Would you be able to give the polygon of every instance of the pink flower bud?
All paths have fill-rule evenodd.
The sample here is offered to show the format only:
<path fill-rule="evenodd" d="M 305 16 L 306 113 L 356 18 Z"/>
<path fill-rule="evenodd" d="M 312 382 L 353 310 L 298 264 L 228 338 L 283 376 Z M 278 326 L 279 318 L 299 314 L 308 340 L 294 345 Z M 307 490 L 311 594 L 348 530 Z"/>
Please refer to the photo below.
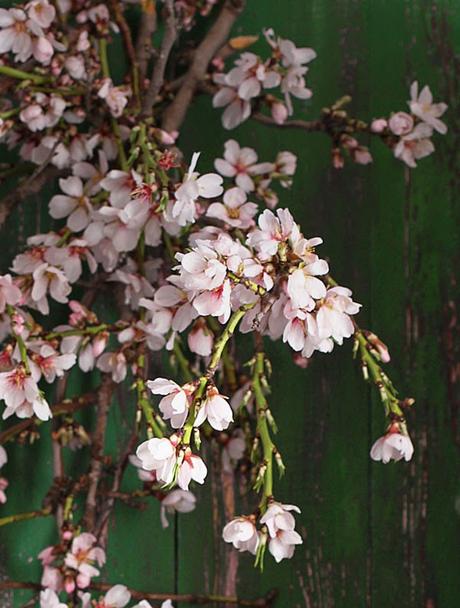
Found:
<path fill-rule="evenodd" d="M 288 116 L 288 109 L 283 103 L 279 102 L 274 102 L 271 106 L 271 113 L 272 117 L 277 124 L 283 124 L 286 120 Z"/>
<path fill-rule="evenodd" d="M 380 118 L 372 121 L 371 126 L 371 131 L 375 133 L 380 133 L 384 131 L 388 124 L 386 119 L 382 118 Z"/>
<path fill-rule="evenodd" d="M 405 112 L 397 112 L 391 116 L 388 124 L 390 129 L 394 134 L 399 136 L 406 135 L 412 131 L 414 124 L 412 116 Z"/>
<path fill-rule="evenodd" d="M 67 594 L 70 594 L 74 592 L 75 588 L 75 581 L 72 579 L 70 579 L 66 578 L 64 584 L 64 588 Z"/>
<path fill-rule="evenodd" d="M 366 165 L 372 162 L 372 157 L 367 147 L 362 146 L 358 146 L 353 152 L 353 160 L 359 164 Z"/>

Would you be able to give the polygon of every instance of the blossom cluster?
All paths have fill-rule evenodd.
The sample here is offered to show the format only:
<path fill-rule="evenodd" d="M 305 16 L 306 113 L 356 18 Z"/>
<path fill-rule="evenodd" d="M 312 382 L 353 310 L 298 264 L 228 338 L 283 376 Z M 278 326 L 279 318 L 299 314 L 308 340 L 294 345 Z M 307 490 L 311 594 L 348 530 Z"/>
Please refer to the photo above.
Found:
<path fill-rule="evenodd" d="M 123 12 L 127 3 L 99 3 L 95 0 L 34 0 L 0 11 L 0 74 L 6 78 L 0 101 L 0 139 L 20 160 L 19 167 L 7 168 L 16 179 L 23 167 L 31 174 L 20 186 L 34 185 L 49 174 L 55 187 L 47 202 L 49 221 L 45 232 L 30 235 L 0 279 L 0 398 L 5 405 L 1 418 L 29 419 L 7 428 L 6 437 L 33 440 L 50 430 L 56 453 L 64 449 L 82 450 L 91 444 L 90 469 L 77 481 L 58 475 L 47 496 L 46 514 L 57 513 L 60 541 L 39 553 L 43 568 L 39 608 L 124 608 L 135 599 L 125 585 L 115 585 L 99 598 L 89 591 L 106 562 L 105 541 L 87 513 L 76 523 L 81 493 L 106 493 L 106 478 L 113 475 L 119 490 L 128 461 L 136 469 L 139 488 L 132 492 L 114 492 L 95 507 L 99 518 L 109 520 L 112 503 L 123 498 L 129 506 L 140 498 L 159 500 L 161 525 L 168 527 L 168 514 L 193 512 L 197 501 L 192 485 L 205 483 L 208 470 L 201 444 L 204 439 L 219 447 L 223 472 L 244 474 L 258 496 L 253 511 L 228 522 L 222 537 L 240 551 L 249 551 L 261 565 L 266 548 L 276 562 L 292 557 L 302 538 L 295 528 L 299 507 L 278 502 L 273 491 L 273 468 L 285 469 L 274 439 L 276 425 L 269 401 L 270 366 L 263 351 L 265 338 L 286 344 L 296 365 L 306 368 L 312 356 L 328 352 L 352 338 L 365 376 L 378 387 L 387 418 L 385 434 L 370 448 L 373 461 L 410 460 L 413 450 L 403 411 L 411 400 L 401 401 L 381 366 L 390 360 L 387 348 L 373 333 L 359 329 L 355 320 L 361 306 L 349 288 L 336 283 L 321 252 L 322 238 L 305 236 L 290 211 L 279 203 L 295 176 L 298 157 L 284 148 L 261 162 L 255 150 L 229 138 L 217 159 L 196 151 L 188 160 L 177 146 L 181 121 L 165 121 L 171 99 L 189 79 L 182 69 L 204 73 L 203 90 L 212 90 L 214 107 L 223 107 L 222 122 L 230 130 L 251 117 L 280 126 L 294 113 L 294 99 L 306 101 L 313 95 L 305 80 L 315 52 L 265 30 L 263 42 L 268 48 L 268 59 L 247 50 L 250 36 L 228 46 L 242 51 L 229 71 L 225 72 L 225 45 L 199 70 L 192 68 L 201 52 L 179 53 L 163 75 L 159 74 L 168 44 L 156 55 L 135 50 Z M 372 161 L 369 148 L 358 141 L 358 134 L 375 134 L 409 166 L 433 151 L 432 132 L 445 133 L 444 103 L 434 103 L 429 87 L 411 86 L 410 114 L 401 111 L 368 124 L 350 118 L 339 102 L 325 110 L 313 127 L 331 137 L 333 166 L 342 167 L 345 153 L 359 164 Z M 65 393 L 68 374 L 76 372 L 101 377 L 101 385 L 89 400 L 98 410 L 98 433 L 112 413 L 117 404 L 111 392 L 116 384 L 125 384 L 136 412 L 132 436 L 119 461 L 105 467 L 104 440 L 89 431 L 76 413 L 86 400 L 51 399 L 50 386 L 60 380 Z M 212 16 L 215 0 L 165 2 L 156 17 L 165 20 L 163 43 L 194 27 L 198 16 Z M 111 72 L 109 45 L 118 33 L 127 47 L 128 73 L 118 81 Z M 254 352 L 248 362 L 241 361 L 234 346 L 242 334 L 254 335 Z M 6 502 L 7 479 L 0 476 L 0 503 Z M 0 468 L 11 466 L 4 448 L 0 445 Z M 134 608 L 149 608 L 148 600 L 141 600 Z"/>
<path fill-rule="evenodd" d="M 241 54 L 235 62 L 235 66 L 228 73 L 218 72 L 213 75 L 214 84 L 218 85 L 218 90 L 213 99 L 213 105 L 218 108 L 225 107 L 222 117 L 222 124 L 227 129 L 232 129 L 249 118 L 253 110 L 253 101 L 261 99 L 268 106 L 273 120 L 277 123 L 283 123 L 293 112 L 292 97 L 304 100 L 308 99 L 312 96 L 312 92 L 306 85 L 305 76 L 308 71 L 307 65 L 317 56 L 312 48 L 298 48 L 292 41 L 276 36 L 272 28 L 263 32 L 265 39 L 271 51 L 270 57 L 266 61 L 254 53 L 247 51 Z M 277 97 L 271 92 L 277 88 L 283 97 Z"/>

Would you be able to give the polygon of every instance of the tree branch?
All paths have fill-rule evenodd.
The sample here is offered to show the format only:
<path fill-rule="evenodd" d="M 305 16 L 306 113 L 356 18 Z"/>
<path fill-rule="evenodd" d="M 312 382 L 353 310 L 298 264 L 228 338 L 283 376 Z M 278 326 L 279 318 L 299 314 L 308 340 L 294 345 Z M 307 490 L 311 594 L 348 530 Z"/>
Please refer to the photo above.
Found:
<path fill-rule="evenodd" d="M 102 459 L 105 441 L 105 436 L 109 411 L 113 395 L 114 383 L 109 375 L 103 375 L 101 386 L 98 392 L 98 402 L 96 427 L 92 436 L 91 459 L 89 477 L 89 486 L 86 501 L 86 508 L 83 523 L 85 529 L 91 532 L 94 530 L 96 521 L 97 499 L 97 493 L 98 487 L 103 471 L 103 463 Z"/>
<path fill-rule="evenodd" d="M 80 396 L 65 400 L 59 403 L 55 404 L 52 408 L 53 415 L 57 415 L 67 413 L 72 413 L 96 402 L 97 398 L 97 391 L 95 392 L 89 392 Z M 28 418 L 14 425 L 0 433 L 0 445 L 5 443 L 14 436 L 23 432 L 37 423 L 36 418 Z"/>
<path fill-rule="evenodd" d="M 276 590 L 272 590 L 262 597 L 251 600 L 242 599 L 235 596 L 204 595 L 190 594 L 155 593 L 136 591 L 138 590 L 128 589 L 131 595 L 134 600 L 141 600 L 164 601 L 168 599 L 178 602 L 185 602 L 200 605 L 205 605 L 215 603 L 225 603 L 238 606 L 258 608 L 270 608 L 273 604 L 278 594 Z M 39 591 L 44 588 L 39 583 L 15 581 L 0 581 L 0 590 L 12 590 L 29 589 Z M 113 585 L 109 583 L 92 583 L 89 588 L 103 593 L 109 590 Z"/>
<path fill-rule="evenodd" d="M 245 5 L 245 0 L 226 0 L 218 17 L 196 50 L 190 67 L 180 89 L 175 98 L 164 113 L 162 127 L 168 132 L 178 131 L 182 124 L 194 95 L 197 85 L 205 78 L 209 63 L 225 42 L 229 35 L 232 27 L 237 18 L 243 10 Z"/>
<path fill-rule="evenodd" d="M 174 8 L 174 4 L 173 0 L 165 0 L 167 15 L 165 21 L 165 30 L 159 53 L 154 65 L 151 79 L 148 90 L 145 96 L 142 109 L 142 116 L 149 116 L 152 112 L 152 108 L 156 98 L 163 84 L 166 65 L 173 46 L 178 34 Z"/>
<path fill-rule="evenodd" d="M 142 13 L 140 23 L 138 36 L 136 42 L 136 47 L 135 51 L 139 70 L 140 88 L 143 89 L 144 85 L 144 81 L 147 71 L 148 64 L 152 53 L 152 36 L 156 29 L 157 23 L 157 15 L 156 11 L 155 0 L 142 0 Z"/>

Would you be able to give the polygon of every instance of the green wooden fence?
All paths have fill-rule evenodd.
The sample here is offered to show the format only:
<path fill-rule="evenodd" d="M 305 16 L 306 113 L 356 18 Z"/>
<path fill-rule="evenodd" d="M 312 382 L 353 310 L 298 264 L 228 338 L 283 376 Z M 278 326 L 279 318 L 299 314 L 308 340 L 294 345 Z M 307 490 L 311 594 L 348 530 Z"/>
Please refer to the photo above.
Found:
<path fill-rule="evenodd" d="M 278 343 L 270 347 L 274 371 L 272 408 L 281 428 L 278 442 L 288 468 L 276 496 L 303 509 L 299 518 L 305 541 L 292 560 L 276 565 L 269 559 L 263 575 L 253 569 L 250 556 L 237 557 L 220 539 L 225 507 L 245 511 L 245 481 L 223 478 L 211 464 L 210 484 L 197 491 L 201 505 L 194 513 L 174 519 L 167 530 L 161 529 L 157 504 L 142 513 L 121 505 L 114 511 L 106 580 L 153 591 L 238 593 L 249 598 L 264 595 L 271 587 L 280 590 L 277 605 L 283 608 L 455 608 L 460 605 L 460 483 L 459 372 L 460 328 L 458 323 L 460 244 L 459 158 L 460 94 L 460 4 L 456 0 L 433 2 L 422 0 L 251 0 L 234 33 L 260 33 L 263 27 L 273 26 L 280 35 L 316 49 L 318 57 L 311 66 L 309 82 L 315 92 L 310 104 L 300 110 L 300 117 L 316 117 L 320 109 L 345 93 L 352 95 L 353 114 L 370 119 L 405 107 L 410 83 L 416 78 L 449 104 L 447 138 L 437 138 L 438 150 L 414 171 L 408 170 L 378 143 L 370 145 L 375 162 L 369 167 L 347 165 L 341 172 L 329 167 L 329 141 L 322 135 L 278 130 L 247 123 L 229 135 L 221 130 L 219 112 L 211 111 L 209 99 L 199 99 L 180 137 L 186 151 L 202 150 L 205 163 L 221 153 L 225 139 L 235 136 L 241 144 L 256 147 L 261 159 L 270 158 L 274 149 L 290 149 L 299 156 L 299 166 L 293 188 L 285 193 L 280 204 L 289 206 L 308 236 L 321 235 L 325 241 L 322 250 L 333 262 L 336 279 L 353 288 L 355 299 L 364 305 L 359 324 L 373 329 L 390 345 L 392 374 L 402 392 L 417 399 L 408 421 L 416 449 L 412 462 L 387 466 L 369 461 L 369 446 L 382 433 L 384 421 L 380 403 L 364 383 L 351 357 L 351 342 L 327 356 L 316 356 L 307 371 L 294 366 L 286 349 Z M 8 502 L 1 513 L 38 508 L 51 479 L 50 446 L 46 435 L 30 449 L 11 449 L 7 473 L 11 481 Z M 38 580 L 40 570 L 35 554 L 55 539 L 52 519 L 40 523 L 23 522 L 0 530 L 0 576 L 21 580 Z M 33 230 L 43 229 L 47 201 L 31 198 L 12 215 L 2 233 L 2 265 L 7 266 L 15 250 Z M 114 408 L 109 451 L 121 437 L 125 410 Z M 27 594 L 16 593 L 14 606 L 20 606 Z M 6 593 L 0 606 L 13 606 Z M 128 482 L 136 483 L 134 472 Z"/>

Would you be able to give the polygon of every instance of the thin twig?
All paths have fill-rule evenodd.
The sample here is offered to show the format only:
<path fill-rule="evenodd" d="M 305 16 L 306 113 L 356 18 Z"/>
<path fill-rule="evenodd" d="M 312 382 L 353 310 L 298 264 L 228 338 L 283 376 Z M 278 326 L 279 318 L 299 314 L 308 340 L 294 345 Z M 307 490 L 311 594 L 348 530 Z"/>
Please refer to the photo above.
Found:
<path fill-rule="evenodd" d="M 164 82 L 165 71 L 169 56 L 177 37 L 178 33 L 173 0 L 165 0 L 165 4 L 167 13 L 165 20 L 165 29 L 159 53 L 154 65 L 150 83 L 144 99 L 142 110 L 142 115 L 149 116 L 152 112 L 152 108 L 156 98 Z"/>
<path fill-rule="evenodd" d="M 210 62 L 228 38 L 232 27 L 237 18 L 243 10 L 245 5 L 245 0 L 226 0 L 218 17 L 194 53 L 193 60 L 182 85 L 175 98 L 164 113 L 162 127 L 169 132 L 177 131 L 181 126 L 194 95 L 197 85 L 204 80 Z"/>
<path fill-rule="evenodd" d="M 157 23 L 157 15 L 156 11 L 155 0 L 142 0 L 142 11 L 138 36 L 136 42 L 136 55 L 139 71 L 140 86 L 142 91 L 144 84 L 144 80 L 146 76 L 148 65 L 152 52 L 152 36 L 156 29 Z"/>
<path fill-rule="evenodd" d="M 110 5 L 114 14 L 115 20 L 120 29 L 126 51 L 132 71 L 132 82 L 134 95 L 137 103 L 140 104 L 139 93 L 139 67 L 133 42 L 130 28 L 124 16 L 122 8 L 118 0 L 110 0 Z"/>
<path fill-rule="evenodd" d="M 105 436 L 109 411 L 111 403 L 114 386 L 114 382 L 109 375 L 104 375 L 98 393 L 98 401 L 96 427 L 92 436 L 91 459 L 89 477 L 89 486 L 86 501 L 86 508 L 84 518 L 84 529 L 91 532 L 95 529 L 97 504 L 97 493 L 99 484 L 103 470 L 103 463 L 102 459 L 105 441 Z"/>
<path fill-rule="evenodd" d="M 250 600 L 239 598 L 235 596 L 206 595 L 188 594 L 161 593 L 143 592 L 132 589 L 128 589 L 131 595 L 134 600 L 142 600 L 163 601 L 170 599 L 173 601 L 190 603 L 198 605 L 205 605 L 215 603 L 225 603 L 238 606 L 258 608 L 269 608 L 274 605 L 274 602 L 278 594 L 276 590 L 272 590 L 266 594 L 266 596 Z M 0 581 L 0 590 L 13 590 L 28 589 L 40 591 L 43 587 L 39 583 L 16 581 Z M 114 584 L 106 583 L 92 583 L 89 588 L 96 591 L 105 592 L 112 588 Z"/>
<path fill-rule="evenodd" d="M 61 402 L 56 404 L 51 408 L 53 415 L 58 415 L 66 413 L 73 413 L 87 406 L 95 403 L 97 399 L 97 391 L 92 391 L 71 399 L 67 399 Z M 10 439 L 34 426 L 37 422 L 35 418 L 28 418 L 14 425 L 0 433 L 0 445 L 4 444 Z"/>

